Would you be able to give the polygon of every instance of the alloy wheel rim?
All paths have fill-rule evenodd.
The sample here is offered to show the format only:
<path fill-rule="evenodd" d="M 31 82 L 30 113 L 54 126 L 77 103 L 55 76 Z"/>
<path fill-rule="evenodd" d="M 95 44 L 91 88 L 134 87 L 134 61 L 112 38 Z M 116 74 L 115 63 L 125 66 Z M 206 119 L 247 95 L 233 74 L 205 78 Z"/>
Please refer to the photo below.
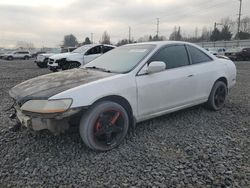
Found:
<path fill-rule="evenodd" d="M 118 142 L 122 135 L 124 127 L 125 120 L 124 119 L 123 113 L 121 111 L 112 109 L 113 110 L 106 110 L 100 113 L 97 118 L 94 125 L 94 129 L 93 134 L 96 143 L 106 146 L 109 146 L 114 145 Z"/>
<path fill-rule="evenodd" d="M 225 87 L 221 86 L 219 87 L 218 87 L 215 93 L 214 100 L 214 102 L 217 108 L 219 108 L 223 106 L 225 102 L 226 95 L 226 91 Z"/>

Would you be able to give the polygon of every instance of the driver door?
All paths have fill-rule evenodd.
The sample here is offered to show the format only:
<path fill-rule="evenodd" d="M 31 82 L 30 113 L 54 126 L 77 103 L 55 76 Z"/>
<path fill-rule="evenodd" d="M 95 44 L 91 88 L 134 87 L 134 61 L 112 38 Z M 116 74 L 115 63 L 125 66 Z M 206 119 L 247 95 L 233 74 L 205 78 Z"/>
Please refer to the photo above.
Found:
<path fill-rule="evenodd" d="M 189 103 L 194 99 L 194 95 L 196 91 L 196 81 L 193 74 L 191 66 L 189 66 L 189 60 L 186 49 L 184 45 L 176 45 L 163 48 L 158 53 L 153 56 L 149 62 L 156 61 L 162 61 L 166 63 L 166 69 L 165 71 L 149 74 L 140 74 L 136 77 L 136 81 L 138 90 L 138 113 L 140 119 L 144 119 L 148 117 L 156 115 L 159 113 L 183 106 Z M 148 66 L 147 64 L 144 66 Z"/>

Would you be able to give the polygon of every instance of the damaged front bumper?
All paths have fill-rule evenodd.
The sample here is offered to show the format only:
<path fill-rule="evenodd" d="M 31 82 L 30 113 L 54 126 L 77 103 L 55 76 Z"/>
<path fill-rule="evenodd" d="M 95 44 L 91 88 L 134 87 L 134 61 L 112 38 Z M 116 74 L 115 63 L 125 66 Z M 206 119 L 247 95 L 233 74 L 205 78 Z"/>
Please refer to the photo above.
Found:
<path fill-rule="evenodd" d="M 63 113 L 49 114 L 44 114 L 30 113 L 30 112 L 24 114 L 21 110 L 19 106 L 14 106 L 17 119 L 19 120 L 22 125 L 28 128 L 30 128 L 36 131 L 47 129 L 53 133 L 56 134 L 62 133 L 66 131 L 70 127 L 69 122 L 70 118 L 75 115 L 79 113 L 82 109 L 83 108 L 78 108 L 70 109 Z"/>

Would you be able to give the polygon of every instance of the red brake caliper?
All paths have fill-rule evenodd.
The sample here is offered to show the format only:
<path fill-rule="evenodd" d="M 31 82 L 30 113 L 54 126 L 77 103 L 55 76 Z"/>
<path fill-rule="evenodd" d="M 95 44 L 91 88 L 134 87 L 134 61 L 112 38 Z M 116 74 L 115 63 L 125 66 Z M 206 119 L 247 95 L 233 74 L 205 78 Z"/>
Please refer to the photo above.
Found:
<path fill-rule="evenodd" d="M 95 125 L 95 127 L 96 131 L 100 131 L 101 129 L 101 125 L 99 120 L 98 120 Z"/>
<path fill-rule="evenodd" d="M 120 112 L 118 112 L 112 117 L 111 122 L 111 124 L 114 125 L 118 119 L 120 115 Z"/>

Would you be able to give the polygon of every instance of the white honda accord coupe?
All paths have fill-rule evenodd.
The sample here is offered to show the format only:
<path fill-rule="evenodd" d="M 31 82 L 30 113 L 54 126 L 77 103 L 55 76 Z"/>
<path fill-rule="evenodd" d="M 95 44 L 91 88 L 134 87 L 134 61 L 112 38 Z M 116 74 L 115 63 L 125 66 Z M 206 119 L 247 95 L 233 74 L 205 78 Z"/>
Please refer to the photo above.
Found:
<path fill-rule="evenodd" d="M 182 42 L 169 42 L 156 42 L 132 44 L 126 45 L 115 49 L 94 60 L 83 67 L 62 72 L 45 75 L 26 81 L 16 86 L 10 90 L 10 95 L 14 99 L 16 112 L 15 113 L 22 124 L 35 130 L 48 129 L 55 133 L 63 132 L 70 127 L 71 124 L 77 124 L 84 143 L 91 149 L 102 151 L 107 151 L 119 145 L 124 139 L 129 129 L 139 122 L 192 106 L 205 103 L 208 108 L 216 111 L 223 108 L 229 90 L 236 82 L 236 67 L 232 61 L 225 59 L 220 59 L 203 49 L 193 44 Z"/>

